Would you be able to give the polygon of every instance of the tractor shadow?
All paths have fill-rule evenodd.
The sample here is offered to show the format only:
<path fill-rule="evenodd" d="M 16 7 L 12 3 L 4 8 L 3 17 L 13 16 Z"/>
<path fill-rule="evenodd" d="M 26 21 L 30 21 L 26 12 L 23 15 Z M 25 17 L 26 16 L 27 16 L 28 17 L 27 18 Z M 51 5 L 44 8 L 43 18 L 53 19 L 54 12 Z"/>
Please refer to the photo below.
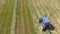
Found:
<path fill-rule="evenodd" d="M 46 28 L 43 30 L 44 32 L 48 30 L 52 31 L 56 29 L 55 28 L 51 23 L 49 28 Z"/>
<path fill-rule="evenodd" d="M 44 32 L 48 30 L 52 31 L 56 29 L 55 28 L 51 23 L 49 28 L 46 28 L 43 30 Z"/>
<path fill-rule="evenodd" d="M 52 30 L 50 31 L 55 30 L 55 28 L 51 23 L 50 26 L 48 29 L 48 30 Z"/>

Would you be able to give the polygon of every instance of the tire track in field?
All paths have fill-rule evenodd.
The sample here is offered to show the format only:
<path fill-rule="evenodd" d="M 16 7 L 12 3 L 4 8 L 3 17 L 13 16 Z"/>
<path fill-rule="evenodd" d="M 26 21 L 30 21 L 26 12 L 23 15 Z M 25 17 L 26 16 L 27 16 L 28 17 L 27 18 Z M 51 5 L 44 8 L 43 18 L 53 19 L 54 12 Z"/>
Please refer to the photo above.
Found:
<path fill-rule="evenodd" d="M 24 9 L 24 0 L 17 0 L 18 4 L 17 5 L 17 12 L 18 10 L 17 15 L 17 24 L 16 28 L 17 26 L 16 30 L 16 34 L 25 34 L 25 26 L 24 21 L 25 23 L 24 18 L 25 17 L 23 13 Z"/>
<path fill-rule="evenodd" d="M 25 13 L 26 15 L 25 16 L 27 17 L 25 18 L 26 20 L 25 26 L 27 26 L 25 29 L 25 32 L 26 32 L 25 34 L 34 34 L 34 24 L 33 24 L 32 16 L 31 16 L 31 12 L 30 12 L 29 5 L 28 4 L 30 4 L 28 3 L 28 0 L 25 1 L 27 3 L 25 4 Z M 28 25 L 28 26 L 27 25 Z"/>
<path fill-rule="evenodd" d="M 29 20 L 32 18 L 29 19 L 29 16 L 31 16 L 31 15 L 29 15 L 29 12 L 31 12 L 29 11 L 28 4 L 27 4 L 28 3 L 27 0 L 25 0 L 25 4 L 24 7 L 25 7 L 25 11 L 24 12 L 25 13 L 25 23 L 24 24 L 25 24 L 25 34 L 32 34 L 30 24 L 31 21 Z M 29 12 L 28 12 L 29 11 Z"/>

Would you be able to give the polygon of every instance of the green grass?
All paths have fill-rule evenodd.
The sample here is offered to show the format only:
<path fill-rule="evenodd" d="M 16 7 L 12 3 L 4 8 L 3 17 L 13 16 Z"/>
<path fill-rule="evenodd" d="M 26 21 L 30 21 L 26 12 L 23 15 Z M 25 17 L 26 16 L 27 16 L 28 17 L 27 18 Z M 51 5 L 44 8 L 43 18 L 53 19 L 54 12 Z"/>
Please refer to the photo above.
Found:
<path fill-rule="evenodd" d="M 24 4 L 22 8 L 21 5 L 19 5 L 17 10 L 17 12 L 18 10 L 17 15 L 21 17 L 20 18 L 23 18 L 20 16 L 23 16 L 24 21 L 23 19 L 25 27 L 25 34 L 35 34 L 34 31 L 34 26 L 33 19 L 31 15 L 31 11 L 29 7 L 29 2 L 31 1 L 26 0 L 21 3 L 18 4 L 23 4 L 23 2 L 25 2 L 25 6 Z M 22 13 L 23 15 L 21 15 Z M 19 6 L 20 6 L 20 7 L 19 8 Z M 22 9 L 22 10 L 21 11 L 21 9 Z M 21 22 L 20 21 L 20 23 L 21 23 Z M 21 28 L 21 27 L 20 26 L 20 28 Z"/>
<path fill-rule="evenodd" d="M 5 5 L 3 10 L 1 14 L 0 15 L 1 20 L 0 18 L 1 21 L 0 22 L 0 34 L 11 34 L 11 30 L 12 20 L 13 15 L 14 7 L 15 0 L 10 0 L 9 2 L 6 0 L 7 1 L 6 5 Z"/>

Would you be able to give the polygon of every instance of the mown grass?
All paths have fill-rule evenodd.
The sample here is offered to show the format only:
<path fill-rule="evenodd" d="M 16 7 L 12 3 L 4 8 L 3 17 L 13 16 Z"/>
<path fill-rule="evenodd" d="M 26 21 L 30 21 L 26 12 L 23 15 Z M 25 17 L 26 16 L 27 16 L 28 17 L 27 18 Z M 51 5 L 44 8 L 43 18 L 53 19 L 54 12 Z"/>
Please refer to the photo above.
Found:
<path fill-rule="evenodd" d="M 6 5 L 5 5 L 3 10 L 1 14 L 0 15 L 0 19 L 1 17 L 0 21 L 1 19 L 0 23 L 1 27 L 0 25 L 0 34 L 11 34 L 11 27 L 13 14 L 14 9 L 14 5 L 15 1 L 14 0 L 10 0 L 9 2 L 6 0 L 7 1 Z"/>
<path fill-rule="evenodd" d="M 26 1 L 22 1 L 26 3 L 22 6 L 24 7 L 20 7 L 16 10 L 18 11 L 17 14 L 19 16 L 23 16 L 25 28 L 25 34 L 36 34 L 34 32 L 34 28 L 33 19 L 31 15 L 31 12 L 28 5 L 29 4 L 28 0 L 24 0 Z M 23 5 L 18 5 L 21 6 Z M 20 14 L 22 13 L 23 15 Z M 21 4 L 21 3 L 20 2 L 20 4 Z M 21 10 L 22 8 L 22 11 Z M 27 13 L 27 14 L 26 15 L 26 13 Z"/>
<path fill-rule="evenodd" d="M 34 10 L 30 10 L 32 5 L 28 2 L 31 2 L 31 0 L 26 0 L 27 7 L 26 5 L 26 7 L 28 15 L 27 14 L 29 21 L 31 32 L 32 34 L 36 34 L 35 30 L 34 29 L 34 24 L 32 14 L 31 12 Z M 30 5 L 30 6 L 29 7 L 29 5 Z"/>
<path fill-rule="evenodd" d="M 56 4 L 53 4 L 54 2 L 52 4 L 51 3 L 45 6 L 45 4 L 47 4 L 46 2 L 45 4 L 42 2 L 42 5 L 40 7 L 42 7 L 41 9 L 43 9 L 46 15 L 48 16 L 47 14 L 49 14 L 49 17 L 52 21 L 55 20 L 55 19 L 58 15 L 57 13 L 58 13 L 58 11 L 57 8 L 55 6 L 57 6 Z M 55 23 L 58 27 L 57 22 L 52 22 L 53 25 Z M 51 18 L 54 18 L 53 20 Z M 55 3 L 57 3 L 56 1 Z M 57 31 L 57 29 L 55 29 Z M 54 32 L 51 32 L 54 33 Z M 52 14 L 50 15 L 50 14 Z M 52 4 L 53 4 L 53 5 Z M 44 6 L 44 7 L 43 7 Z M 48 7 L 47 7 L 48 6 Z M 49 13 L 48 12 L 49 12 Z M 55 15 L 54 15 L 55 14 Z M 55 18 L 54 17 L 55 17 Z M 56 27 L 56 26 L 55 26 Z M 47 34 L 48 34 L 48 33 Z"/>
<path fill-rule="evenodd" d="M 49 0 L 46 1 L 49 1 L 48 4 L 47 3 L 43 3 L 46 2 L 44 0 L 42 1 L 42 0 L 40 0 L 41 1 L 41 4 L 39 3 L 40 6 L 37 8 L 42 9 L 42 12 L 44 12 L 46 14 L 47 17 L 49 15 L 50 20 L 50 18 L 53 25 L 55 23 L 57 26 L 60 26 L 59 24 L 57 25 L 57 22 L 53 22 L 55 19 L 58 18 L 59 15 L 58 12 L 60 12 L 58 8 L 60 7 L 57 8 L 55 6 L 57 6 L 57 4 L 54 3 L 60 3 L 58 2 L 59 0 L 52 3 L 52 0 L 50 1 Z M 57 30 L 55 29 L 56 31 L 55 32 L 58 31 L 58 29 Z M 53 31 L 52 34 L 54 33 Z M 45 4 L 47 4 L 46 6 Z M 40 13 L 41 13 L 41 10 Z M 57 27 L 54 25 L 54 26 Z M 40 7 L 42 7 L 40 8 Z M 50 15 L 50 14 L 52 14 Z M 52 19 L 52 18 L 54 18 Z M 44 2 L 43 1 L 44 1 Z M 59 5 L 60 5 L 60 4 Z M 58 9 L 58 10 L 57 9 Z M 40 14 L 41 15 L 41 14 Z M 58 32 L 57 33 L 58 33 Z"/>

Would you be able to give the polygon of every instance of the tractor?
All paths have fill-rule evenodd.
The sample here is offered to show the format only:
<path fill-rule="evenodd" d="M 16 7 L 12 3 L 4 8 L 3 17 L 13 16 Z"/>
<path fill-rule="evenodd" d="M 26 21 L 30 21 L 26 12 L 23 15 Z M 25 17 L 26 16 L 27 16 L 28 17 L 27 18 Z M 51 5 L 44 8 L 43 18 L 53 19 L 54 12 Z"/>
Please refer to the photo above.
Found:
<path fill-rule="evenodd" d="M 46 31 L 48 28 L 49 30 L 52 29 L 53 30 L 54 29 L 50 23 L 50 21 L 48 17 L 44 16 L 42 17 L 40 17 L 39 22 L 40 23 L 42 27 L 42 31 Z"/>

